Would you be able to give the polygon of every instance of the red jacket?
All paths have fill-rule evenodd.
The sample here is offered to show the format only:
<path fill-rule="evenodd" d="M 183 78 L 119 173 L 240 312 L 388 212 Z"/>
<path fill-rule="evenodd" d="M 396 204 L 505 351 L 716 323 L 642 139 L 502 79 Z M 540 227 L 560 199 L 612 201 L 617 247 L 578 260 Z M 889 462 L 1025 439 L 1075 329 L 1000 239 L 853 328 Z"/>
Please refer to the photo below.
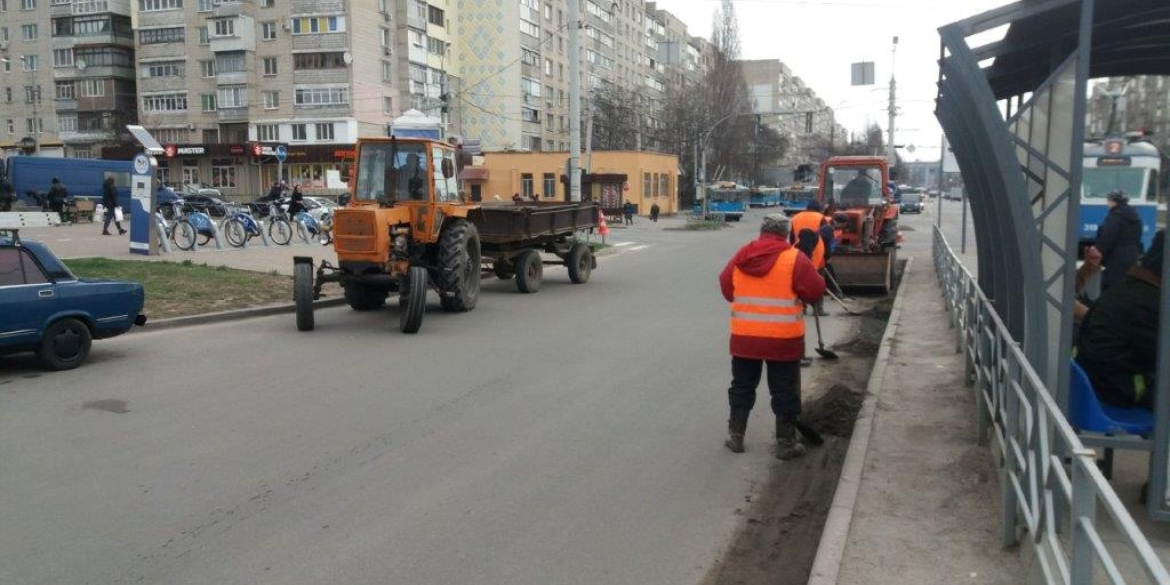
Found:
<path fill-rule="evenodd" d="M 762 277 L 770 271 L 781 253 L 791 247 L 785 238 L 765 232 L 757 239 L 742 247 L 728 263 L 719 276 L 722 294 L 729 303 L 734 299 L 733 270 L 737 267 L 742 271 L 753 276 Z M 730 341 L 730 352 L 732 356 L 775 361 L 797 361 L 805 356 L 804 339 L 770 339 L 750 336 L 732 335 Z M 825 292 L 825 282 L 807 257 L 802 254 L 797 257 L 794 269 L 793 290 L 801 300 L 809 304 L 819 301 Z"/>

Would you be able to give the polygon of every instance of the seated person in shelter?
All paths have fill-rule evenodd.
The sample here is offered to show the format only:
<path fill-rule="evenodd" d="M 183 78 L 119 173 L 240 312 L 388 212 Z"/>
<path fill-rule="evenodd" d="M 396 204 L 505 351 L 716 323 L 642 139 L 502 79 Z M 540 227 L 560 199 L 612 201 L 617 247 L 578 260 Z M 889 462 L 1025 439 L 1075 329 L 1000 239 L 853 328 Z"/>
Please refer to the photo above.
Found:
<path fill-rule="evenodd" d="M 869 177 L 867 169 L 859 169 L 856 176 L 845 185 L 840 195 L 841 204 L 843 208 L 860 207 L 866 207 L 869 203 L 869 198 L 873 188 L 874 180 Z"/>
<path fill-rule="evenodd" d="M 1158 231 L 1149 250 L 1143 255 L 1137 265 L 1129 269 L 1122 281 L 1111 287 L 1102 294 L 1084 318 L 1075 354 L 1077 363 L 1084 369 L 1099 399 L 1108 404 L 1123 407 L 1153 407 L 1161 288 L 1163 282 L 1162 267 L 1165 229 Z"/>

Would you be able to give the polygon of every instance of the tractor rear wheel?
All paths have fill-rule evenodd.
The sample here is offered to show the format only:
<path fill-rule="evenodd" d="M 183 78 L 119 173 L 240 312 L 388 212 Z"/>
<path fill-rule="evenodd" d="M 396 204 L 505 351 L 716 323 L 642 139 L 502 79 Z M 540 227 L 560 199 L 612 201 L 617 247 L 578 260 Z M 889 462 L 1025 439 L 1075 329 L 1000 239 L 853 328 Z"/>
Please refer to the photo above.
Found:
<path fill-rule="evenodd" d="M 424 267 L 415 266 L 410 268 L 404 282 L 400 288 L 400 329 L 403 333 L 414 334 L 420 329 L 425 312 L 426 302 L 426 296 L 428 288 L 428 273 Z"/>
<path fill-rule="evenodd" d="M 472 310 L 476 305 L 480 291 L 481 271 L 481 251 L 477 228 L 473 224 L 461 219 L 456 219 L 444 230 L 440 240 L 438 280 L 441 305 L 444 310 L 451 312 L 460 312 Z"/>
<path fill-rule="evenodd" d="M 365 311 L 374 310 L 384 306 L 387 294 L 383 291 L 355 283 L 352 283 L 344 287 L 344 292 L 346 301 L 353 310 L 360 311 Z"/>
<path fill-rule="evenodd" d="M 543 262 L 538 252 L 534 250 L 528 250 L 520 254 L 516 261 L 516 272 L 515 277 L 518 290 L 523 293 L 535 293 L 540 289 L 543 277 Z"/>

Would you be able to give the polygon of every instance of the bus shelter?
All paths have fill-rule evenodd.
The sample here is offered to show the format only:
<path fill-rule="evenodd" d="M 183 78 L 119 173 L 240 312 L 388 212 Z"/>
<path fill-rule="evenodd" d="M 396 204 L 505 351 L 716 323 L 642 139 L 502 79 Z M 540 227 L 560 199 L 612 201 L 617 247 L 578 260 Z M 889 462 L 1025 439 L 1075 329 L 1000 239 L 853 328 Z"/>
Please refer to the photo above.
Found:
<path fill-rule="evenodd" d="M 1079 239 L 1084 149 L 1089 80 L 1098 77 L 1137 75 L 1170 75 L 1170 3 L 1165 0 L 1023 0 L 940 28 L 940 68 L 936 112 L 964 177 L 978 245 L 978 284 L 1058 406 L 1068 413 L 1075 274 Z M 1170 428 L 1170 290 L 1162 289 L 1155 432 L 1151 438 L 1147 512 L 1156 520 L 1170 520 L 1167 487 Z"/>

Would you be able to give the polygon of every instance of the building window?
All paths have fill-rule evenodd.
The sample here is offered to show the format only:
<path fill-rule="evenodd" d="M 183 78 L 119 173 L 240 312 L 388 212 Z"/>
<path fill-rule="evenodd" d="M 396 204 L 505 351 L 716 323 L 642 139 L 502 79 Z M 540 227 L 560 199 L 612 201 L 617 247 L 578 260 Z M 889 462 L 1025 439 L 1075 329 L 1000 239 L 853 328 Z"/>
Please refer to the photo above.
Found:
<path fill-rule="evenodd" d="M 183 92 L 159 94 L 145 96 L 142 97 L 144 111 L 183 111 L 187 110 L 187 94 Z"/>
<path fill-rule="evenodd" d="M 183 0 L 139 0 L 139 12 L 148 12 L 183 9 Z"/>
<path fill-rule="evenodd" d="M 264 91 L 262 95 L 263 97 L 263 105 L 265 110 L 270 110 L 279 108 L 280 101 L 279 99 L 279 91 Z"/>
<path fill-rule="evenodd" d="M 444 11 L 434 6 L 428 6 L 428 23 L 444 28 L 445 24 Z"/>
<path fill-rule="evenodd" d="M 277 65 L 277 57 L 265 57 L 263 60 L 263 76 L 276 76 L 278 72 Z"/>
<path fill-rule="evenodd" d="M 523 121 L 538 124 L 540 123 L 540 118 L 539 111 L 533 108 L 522 106 L 521 111 L 521 117 Z"/>
<path fill-rule="evenodd" d="M 529 173 L 525 173 L 521 175 L 521 194 L 526 200 L 532 197 L 534 193 L 534 182 L 533 175 Z"/>
<path fill-rule="evenodd" d="M 556 178 L 554 173 L 543 173 L 543 197 L 548 198 L 554 198 L 555 196 Z"/>
<path fill-rule="evenodd" d="M 427 44 L 428 52 L 438 56 L 444 56 L 446 53 L 447 43 L 439 38 L 433 37 L 428 37 Z"/>
<path fill-rule="evenodd" d="M 324 88 L 316 87 L 314 88 L 299 88 L 295 89 L 294 98 L 294 104 L 298 106 L 333 105 L 341 105 L 349 103 L 349 91 L 347 87 L 326 87 Z"/>
<path fill-rule="evenodd" d="M 214 37 L 231 37 L 235 36 L 234 25 L 236 19 L 230 18 L 228 19 L 218 19 L 214 21 Z"/>
<path fill-rule="evenodd" d="M 268 41 L 277 39 L 277 23 L 274 21 L 262 22 L 262 40 Z"/>
<path fill-rule="evenodd" d="M 74 62 L 73 49 L 55 49 L 53 52 L 54 67 L 65 67 L 72 66 Z"/>
<path fill-rule="evenodd" d="M 35 118 L 37 119 L 30 118 L 26 119 L 27 132 L 30 133 L 34 133 L 34 132 L 38 134 L 43 133 L 43 118 Z"/>
<path fill-rule="evenodd" d="M 544 62 L 544 72 L 546 76 L 553 76 L 553 64 L 551 60 L 546 58 Z"/>
<path fill-rule="evenodd" d="M 389 61 L 382 61 L 382 80 L 385 82 L 394 82 L 392 63 Z"/>
<path fill-rule="evenodd" d="M 21 0 L 21 10 L 34 10 L 36 7 L 36 0 Z"/>
<path fill-rule="evenodd" d="M 667 197 L 671 197 L 670 186 L 671 188 L 670 175 L 668 174 L 664 173 L 660 175 L 660 184 L 658 192 L 655 196 Z"/>
<path fill-rule="evenodd" d="M 81 93 L 82 97 L 104 97 L 105 93 L 105 87 L 104 80 L 100 79 L 83 79 L 81 82 Z"/>
<path fill-rule="evenodd" d="M 76 115 L 59 115 L 57 121 L 59 132 L 77 132 L 77 119 Z"/>
<path fill-rule="evenodd" d="M 15 134 L 15 123 L 14 119 L 7 119 L 7 126 L 8 134 L 11 135 Z"/>
<path fill-rule="evenodd" d="M 201 110 L 206 113 L 215 112 L 217 111 L 217 102 L 215 94 L 200 94 Z"/>
<path fill-rule="evenodd" d="M 24 71 L 35 71 L 39 70 L 39 55 L 27 55 L 22 58 L 23 63 L 23 67 Z"/>
<path fill-rule="evenodd" d="M 294 61 L 294 70 L 317 69 L 344 69 L 346 66 L 344 59 L 344 52 L 331 52 L 329 53 L 298 53 L 293 55 Z"/>
<path fill-rule="evenodd" d="M 6 103 L 12 103 L 13 99 L 13 92 L 11 87 L 6 87 L 5 90 L 6 99 Z"/>
<path fill-rule="evenodd" d="M 217 94 L 217 104 L 219 108 L 241 108 L 247 106 L 247 91 L 245 85 L 235 85 L 231 86 L 224 86 L 219 88 Z"/>
<path fill-rule="evenodd" d="M 538 66 L 540 62 L 540 55 L 535 51 L 526 48 L 522 48 L 521 60 L 525 64 L 533 66 Z"/>
<path fill-rule="evenodd" d="M 160 77 L 183 77 L 185 74 L 185 63 L 181 61 L 154 63 L 143 66 L 142 70 L 143 77 L 153 78 Z"/>
<path fill-rule="evenodd" d="M 82 149 L 80 148 L 73 151 L 72 158 L 81 159 L 93 159 L 94 157 L 91 149 Z"/>
<path fill-rule="evenodd" d="M 329 17 L 320 17 L 296 18 L 292 19 L 292 34 L 297 35 L 345 32 L 345 16 L 331 16 Z"/>
<path fill-rule="evenodd" d="M 522 77 L 521 86 L 523 93 L 527 96 L 539 98 L 541 95 L 542 85 L 535 80 L 527 77 Z"/>
<path fill-rule="evenodd" d="M 291 135 L 293 141 L 303 141 L 307 140 L 307 124 L 291 124 Z"/>
<path fill-rule="evenodd" d="M 40 86 L 25 86 L 25 104 L 39 103 L 41 102 Z"/>
<path fill-rule="evenodd" d="M 539 38 L 539 26 L 533 23 L 526 20 L 520 20 L 520 31 L 525 34 L 526 34 L 535 38 Z"/>
<path fill-rule="evenodd" d="M 226 159 L 212 159 L 212 187 L 217 188 L 236 188 L 236 169 L 233 159 L 228 158 Z"/>
<path fill-rule="evenodd" d="M 197 5 L 197 12 L 203 13 L 207 12 L 211 12 L 213 9 L 213 0 L 198 0 Z"/>
<path fill-rule="evenodd" d="M 261 3 L 261 7 L 266 8 L 271 8 L 275 6 L 275 0 L 262 0 Z"/>
<path fill-rule="evenodd" d="M 211 60 L 199 60 L 201 75 L 201 77 L 206 78 L 214 77 L 216 73 L 215 70 L 215 61 Z"/>
<path fill-rule="evenodd" d="M 71 81 L 57 81 L 55 84 L 55 99 L 70 100 L 75 99 L 75 84 Z"/>
<path fill-rule="evenodd" d="M 390 97 L 383 97 L 383 113 L 386 115 L 391 115 L 393 112 L 393 99 Z"/>
<path fill-rule="evenodd" d="M 205 25 L 197 28 L 198 33 L 199 37 L 199 45 L 203 45 L 205 46 L 210 44 L 210 34 L 208 29 Z"/>
<path fill-rule="evenodd" d="M 316 139 L 322 141 L 331 141 L 335 140 L 334 127 L 333 123 L 319 123 L 315 125 Z"/>
<path fill-rule="evenodd" d="M 242 73 L 246 72 L 246 57 L 244 52 L 234 52 L 218 53 L 215 64 L 215 70 L 217 74 L 236 73 Z"/>
<path fill-rule="evenodd" d="M 184 41 L 185 37 L 183 27 L 167 27 L 169 28 L 149 29 L 144 29 L 139 31 L 139 40 L 141 44 L 179 43 Z"/>
<path fill-rule="evenodd" d="M 30 41 L 38 39 L 38 24 L 25 24 L 21 26 L 22 32 L 22 39 L 25 41 Z"/>
<path fill-rule="evenodd" d="M 542 151 L 542 142 L 540 137 L 536 136 L 525 136 L 522 137 L 524 148 L 534 152 Z"/>
<path fill-rule="evenodd" d="M 276 124 L 259 124 L 256 126 L 257 132 L 257 139 L 260 141 L 265 141 L 272 142 L 278 140 L 278 132 L 279 126 Z"/>
<path fill-rule="evenodd" d="M 652 179 L 650 173 L 643 173 L 643 184 L 642 197 L 650 197 L 652 190 Z"/>

